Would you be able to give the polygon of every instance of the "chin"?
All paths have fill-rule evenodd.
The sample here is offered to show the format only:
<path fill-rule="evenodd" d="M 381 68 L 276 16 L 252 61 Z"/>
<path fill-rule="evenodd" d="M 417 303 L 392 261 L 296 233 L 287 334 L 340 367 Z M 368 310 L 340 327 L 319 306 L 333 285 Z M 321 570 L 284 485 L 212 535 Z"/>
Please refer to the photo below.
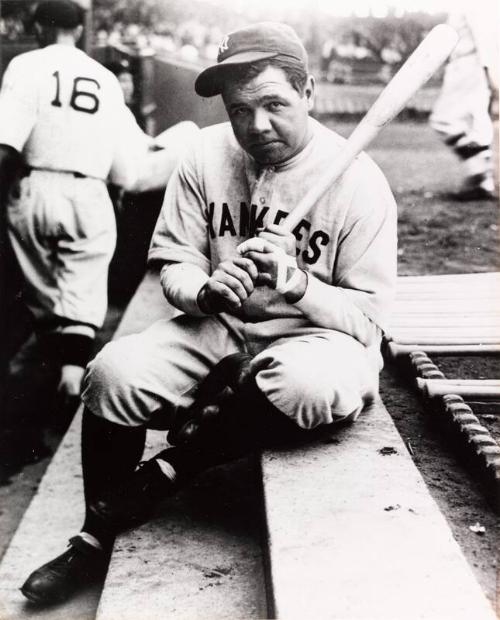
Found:
<path fill-rule="evenodd" d="M 261 164 L 274 165 L 280 163 L 286 159 L 286 154 L 283 153 L 281 149 L 253 149 L 250 153 L 257 162 Z"/>

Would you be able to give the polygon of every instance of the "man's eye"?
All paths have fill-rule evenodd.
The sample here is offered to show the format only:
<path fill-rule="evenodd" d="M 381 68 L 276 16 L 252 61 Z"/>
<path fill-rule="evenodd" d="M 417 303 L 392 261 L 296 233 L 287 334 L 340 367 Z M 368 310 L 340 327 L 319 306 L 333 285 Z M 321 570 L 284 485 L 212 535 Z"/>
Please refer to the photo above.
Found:
<path fill-rule="evenodd" d="M 277 101 L 273 101 L 268 104 L 268 108 L 272 111 L 277 111 L 284 107 L 282 103 Z"/>
<path fill-rule="evenodd" d="M 247 111 L 246 108 L 234 108 L 231 113 L 232 113 L 233 116 L 241 116 L 245 115 Z"/>

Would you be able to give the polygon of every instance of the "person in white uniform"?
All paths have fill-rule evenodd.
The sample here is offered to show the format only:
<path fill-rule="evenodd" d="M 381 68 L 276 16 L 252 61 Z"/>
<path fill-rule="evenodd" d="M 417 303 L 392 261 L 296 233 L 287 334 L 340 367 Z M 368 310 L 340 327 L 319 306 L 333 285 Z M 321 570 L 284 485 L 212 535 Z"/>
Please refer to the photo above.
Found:
<path fill-rule="evenodd" d="M 499 51 L 498 44 L 500 15 L 497 3 L 490 0 L 480 0 L 476 3 L 458 2 L 449 16 L 448 23 L 455 28 L 459 35 L 459 40 L 446 65 L 441 91 L 434 105 L 430 119 L 430 126 L 437 131 L 445 143 L 462 162 L 465 179 L 462 189 L 453 196 L 459 200 L 496 200 L 494 161 L 494 129 L 492 118 L 498 119 L 498 69 Z"/>
<path fill-rule="evenodd" d="M 25 282 L 24 299 L 34 318 L 35 335 L 11 362 L 7 405 L 18 409 L 12 415 L 22 416 L 36 406 L 36 398 L 47 407 L 53 405 L 46 394 L 43 398 L 34 386 L 27 391 L 24 376 L 44 387 L 55 381 L 62 402 L 74 403 L 79 396 L 84 369 L 92 355 L 96 331 L 102 326 L 107 307 L 108 267 L 115 248 L 116 228 L 114 213 L 105 182 L 110 177 L 118 184 L 137 191 L 165 183 L 185 145 L 180 143 L 181 134 L 186 143 L 195 123 L 188 124 L 188 132 L 169 131 L 177 141 L 174 148 L 152 153 L 150 149 L 153 139 L 143 133 L 127 107 L 117 77 L 75 46 L 82 33 L 83 11 L 70 0 L 44 0 L 37 5 L 33 18 L 34 28 L 41 48 L 13 58 L 6 69 L 0 93 L 0 175 L 5 179 L 2 188 L 9 238 Z M 17 179 L 11 168 L 14 161 L 19 162 Z"/>
<path fill-rule="evenodd" d="M 119 528 L 144 519 L 155 504 L 204 469 L 269 444 L 292 438 L 308 439 L 335 422 L 353 422 L 377 396 L 381 337 L 388 320 L 396 279 L 396 205 L 384 176 L 366 154 L 361 154 L 341 178 L 316 203 L 290 234 L 278 226 L 341 151 L 345 140 L 310 117 L 314 95 L 314 78 L 308 74 L 306 50 L 293 30 L 286 25 L 264 22 L 230 33 L 221 43 L 217 64 L 200 73 L 195 84 L 197 94 L 207 97 L 221 94 L 231 122 L 202 129 L 198 141 L 170 179 L 149 254 L 150 261 L 161 267 L 161 284 L 167 300 L 183 313 L 172 320 L 158 321 L 144 332 L 110 342 L 88 366 L 83 394 L 82 460 L 86 507 L 85 523 L 64 554 L 32 573 L 21 589 L 32 602 L 45 603 L 64 600 L 104 571 L 115 533 Z M 143 451 L 146 427 L 167 427 L 169 447 L 136 469 Z"/>

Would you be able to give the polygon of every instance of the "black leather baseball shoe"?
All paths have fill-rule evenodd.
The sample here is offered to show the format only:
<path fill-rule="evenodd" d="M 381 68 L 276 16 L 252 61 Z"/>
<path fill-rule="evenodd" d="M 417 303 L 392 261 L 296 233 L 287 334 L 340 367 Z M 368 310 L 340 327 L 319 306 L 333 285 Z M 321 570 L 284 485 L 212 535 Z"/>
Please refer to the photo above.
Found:
<path fill-rule="evenodd" d="M 111 492 L 106 496 L 91 504 L 90 510 L 93 514 L 103 525 L 107 529 L 112 532 L 116 532 L 124 528 L 137 525 L 147 520 L 160 501 L 173 494 L 178 488 L 178 484 L 171 481 L 162 471 L 157 460 L 154 458 L 149 460 L 141 462 L 129 480 L 119 488 Z M 156 456 L 162 457 L 163 452 Z"/>
<path fill-rule="evenodd" d="M 494 201 L 498 200 L 498 196 L 494 189 L 494 184 L 492 176 L 488 173 L 479 173 L 468 177 L 465 181 L 463 187 L 457 192 L 451 194 L 450 197 L 455 200 L 460 202 L 473 201 L 481 201 L 485 200 Z"/>
<path fill-rule="evenodd" d="M 451 194 L 451 198 L 457 202 L 482 201 L 498 201 L 498 195 L 493 191 L 480 186 L 466 188 L 458 192 Z"/>
<path fill-rule="evenodd" d="M 31 574 L 21 588 L 22 594 L 32 603 L 39 605 L 47 605 L 63 602 L 79 591 L 104 578 L 109 560 L 109 553 L 98 549 L 89 544 L 78 535 L 69 540 L 69 549 L 58 557 L 40 567 Z"/>

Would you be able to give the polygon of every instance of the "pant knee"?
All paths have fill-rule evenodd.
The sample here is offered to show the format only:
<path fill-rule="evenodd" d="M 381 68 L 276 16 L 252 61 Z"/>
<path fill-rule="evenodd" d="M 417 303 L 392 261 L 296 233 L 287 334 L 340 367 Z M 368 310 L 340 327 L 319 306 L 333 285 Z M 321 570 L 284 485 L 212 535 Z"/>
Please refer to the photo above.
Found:
<path fill-rule="evenodd" d="M 315 368 L 303 365 L 298 361 L 289 359 L 285 361 L 276 357 L 270 361 L 267 367 L 259 371 L 256 377 L 257 385 L 274 406 L 296 422 L 298 426 L 304 429 L 310 429 L 322 424 L 329 424 L 339 417 L 343 417 L 351 412 L 345 411 L 345 406 L 351 410 L 357 408 L 360 403 L 359 397 L 350 399 L 352 403 L 348 404 L 344 395 L 342 406 L 342 411 L 337 407 L 335 386 L 321 377 Z"/>
<path fill-rule="evenodd" d="M 88 365 L 85 380 L 85 389 L 96 389 L 100 391 L 106 390 L 110 385 L 118 385 L 124 382 L 128 382 L 129 377 L 133 374 L 132 364 L 133 360 L 129 358 L 121 346 L 119 341 L 107 344 Z"/>
<path fill-rule="evenodd" d="M 259 354 L 253 361 L 256 372 L 256 381 L 259 388 L 272 404 L 295 422 L 299 427 L 307 429 L 348 419 L 355 420 L 366 403 L 374 399 L 378 391 L 378 373 L 369 367 L 363 351 L 357 347 L 344 347 L 343 352 L 336 352 L 328 341 L 317 340 L 312 348 L 309 343 L 297 342 L 276 346 Z"/>
<path fill-rule="evenodd" d="M 137 384 L 141 373 L 141 357 L 137 355 L 135 347 L 126 346 L 121 339 L 107 344 L 97 356 L 89 363 L 84 380 L 82 399 L 87 407 L 96 415 L 115 423 L 130 426 L 136 426 L 144 424 L 149 417 L 144 415 L 145 408 L 138 406 Z"/>

